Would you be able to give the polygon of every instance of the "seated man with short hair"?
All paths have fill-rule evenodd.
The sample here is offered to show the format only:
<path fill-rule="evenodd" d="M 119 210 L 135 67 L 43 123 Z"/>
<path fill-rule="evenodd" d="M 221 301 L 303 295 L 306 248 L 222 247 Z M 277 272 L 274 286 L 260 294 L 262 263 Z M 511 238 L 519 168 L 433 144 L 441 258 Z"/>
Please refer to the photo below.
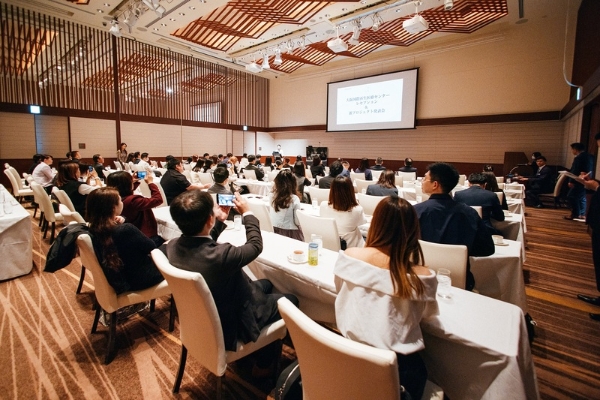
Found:
<path fill-rule="evenodd" d="M 245 170 L 251 170 L 255 173 L 257 180 L 262 181 L 264 177 L 264 173 L 260 167 L 258 165 L 257 156 L 253 155 L 248 155 L 248 160 L 249 164 L 242 170 L 242 174 Z"/>
<path fill-rule="evenodd" d="M 371 170 L 378 171 L 382 171 L 386 169 L 382 164 L 383 164 L 383 160 L 382 157 L 377 157 L 374 166 L 370 167 Z"/>
<path fill-rule="evenodd" d="M 443 163 L 435 163 L 428 166 L 428 170 L 422 182 L 422 188 L 424 193 L 430 194 L 430 198 L 426 201 L 415 205 L 414 207 L 418 215 L 421 228 L 421 238 L 426 241 L 443 244 L 466 245 L 469 256 L 488 256 L 494 254 L 495 250 L 494 242 L 487 228 L 475 210 L 465 204 L 454 201 L 449 193 L 458 183 L 459 176 L 458 172 L 451 164 Z M 467 263 L 467 277 L 466 290 L 472 290 L 475 283 L 474 278 Z"/>
<path fill-rule="evenodd" d="M 187 190 L 206 189 L 212 185 L 208 184 L 205 185 L 201 184 L 192 184 L 183 174 L 184 169 L 180 160 L 174 158 L 170 158 L 167 164 L 167 170 L 161 180 L 160 183 L 163 189 L 168 204 L 170 205 L 174 198 Z"/>
<path fill-rule="evenodd" d="M 342 173 L 343 169 L 342 163 L 338 161 L 334 161 L 331 165 L 329 175 L 320 179 L 319 180 L 318 184 L 320 189 L 329 189 L 331 186 L 331 184 L 335 178 L 336 177 L 341 173 Z"/>
<path fill-rule="evenodd" d="M 238 193 L 233 201 L 238 212 L 243 215 L 243 222 L 246 232 L 246 243 L 239 247 L 228 243 L 216 243 L 217 239 L 226 226 L 224 222 L 227 217 L 229 208 L 216 206 L 210 194 L 193 190 L 178 196 L 170 205 L 171 216 L 183 234 L 160 247 L 173 266 L 189 271 L 201 273 L 211 291 L 221 322 L 226 350 L 235 352 L 238 340 L 244 343 L 256 341 L 263 327 L 281 318 L 277 306 L 277 301 L 283 294 L 271 294 L 272 284 L 267 280 L 251 281 L 241 268 L 256 259 L 262 251 L 263 245 L 259 222 L 249 209 L 247 203 Z M 258 367 L 265 368 L 273 361 L 268 356 L 258 360 Z M 298 306 L 298 299 L 293 295 L 284 295 Z"/>
<path fill-rule="evenodd" d="M 478 206 L 482 207 L 482 220 L 492 235 L 502 235 L 497 229 L 493 227 L 491 219 L 499 221 L 504 221 L 505 217 L 498 196 L 493 192 L 484 189 L 487 183 L 486 176 L 481 173 L 473 173 L 469 175 L 469 189 L 456 192 L 454 196 L 454 200 L 465 204 L 469 206 Z"/>

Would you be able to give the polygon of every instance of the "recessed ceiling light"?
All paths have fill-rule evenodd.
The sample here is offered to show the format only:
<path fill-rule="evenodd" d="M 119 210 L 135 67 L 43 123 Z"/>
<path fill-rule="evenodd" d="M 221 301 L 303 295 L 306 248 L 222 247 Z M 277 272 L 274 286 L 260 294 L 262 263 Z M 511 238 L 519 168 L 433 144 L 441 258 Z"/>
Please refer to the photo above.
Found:
<path fill-rule="evenodd" d="M 97 9 L 98 14 L 99 13 L 103 13 L 104 11 L 101 9 Z"/>
<path fill-rule="evenodd" d="M 108 3 L 104 3 L 105 8 L 106 7 L 110 7 L 110 4 Z"/>
<path fill-rule="evenodd" d="M 345 11 L 343 12 L 347 11 L 347 8 L 342 8 L 342 11 Z"/>
<path fill-rule="evenodd" d="M 179 15 L 181 16 L 185 16 L 185 13 L 180 12 Z"/>
<path fill-rule="evenodd" d="M 167 25 L 168 24 L 162 23 L 161 22 L 161 26 L 166 27 Z"/>
<path fill-rule="evenodd" d="M 174 18 L 170 18 L 170 22 L 171 21 L 175 22 L 177 20 Z"/>
<path fill-rule="evenodd" d="M 194 6 L 190 6 L 189 9 L 191 10 L 195 10 L 195 7 Z"/>
<path fill-rule="evenodd" d="M 325 17 L 328 18 L 330 17 L 330 14 L 325 14 Z"/>
<path fill-rule="evenodd" d="M 155 31 L 159 31 L 159 29 L 157 28 L 152 29 Z"/>

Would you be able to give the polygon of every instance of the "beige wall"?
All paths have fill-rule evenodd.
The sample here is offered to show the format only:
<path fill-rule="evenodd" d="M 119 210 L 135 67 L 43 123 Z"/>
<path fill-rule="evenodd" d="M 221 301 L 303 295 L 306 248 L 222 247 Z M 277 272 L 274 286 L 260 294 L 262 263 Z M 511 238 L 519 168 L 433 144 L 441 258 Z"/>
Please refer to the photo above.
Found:
<path fill-rule="evenodd" d="M 35 131 L 34 116 L 30 114 L 4 113 L 0 113 L 0 158 L 5 159 L 16 159 L 23 158 L 30 159 L 36 152 L 36 146 Z"/>
<path fill-rule="evenodd" d="M 417 119 L 561 110 L 568 101 L 569 89 L 562 76 L 563 55 L 565 43 L 566 0 L 541 0 L 535 5 L 527 4 L 528 23 L 516 24 L 508 17 L 498 23 L 485 27 L 470 35 L 437 35 L 432 39 L 424 40 L 406 48 L 399 47 L 371 54 L 361 59 L 339 57 L 342 61 L 331 62 L 321 67 L 302 68 L 288 76 L 281 76 L 270 81 L 270 127 L 326 124 L 327 83 L 416 67 L 420 68 L 419 75 Z M 571 0 L 570 29 L 567 41 L 567 76 L 570 76 L 576 12 L 579 2 Z"/>

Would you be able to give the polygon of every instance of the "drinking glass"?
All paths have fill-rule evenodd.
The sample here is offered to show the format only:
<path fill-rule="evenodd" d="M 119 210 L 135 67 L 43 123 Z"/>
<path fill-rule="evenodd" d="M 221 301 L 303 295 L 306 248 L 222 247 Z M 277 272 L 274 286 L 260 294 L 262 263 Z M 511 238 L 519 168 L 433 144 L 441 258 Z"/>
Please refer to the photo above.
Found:
<path fill-rule="evenodd" d="M 443 268 L 439 268 L 437 272 L 437 279 L 438 283 L 437 294 L 440 297 L 444 299 L 451 299 L 452 295 L 451 294 L 451 276 L 450 270 Z"/>
<path fill-rule="evenodd" d="M 322 235 L 315 234 L 311 234 L 311 242 L 317 243 L 318 245 L 318 251 L 319 255 L 322 255 L 322 250 L 323 246 Z"/>
<path fill-rule="evenodd" d="M 242 216 L 240 215 L 235 215 L 234 218 L 234 229 L 239 231 L 240 229 L 241 231 L 242 223 Z"/>

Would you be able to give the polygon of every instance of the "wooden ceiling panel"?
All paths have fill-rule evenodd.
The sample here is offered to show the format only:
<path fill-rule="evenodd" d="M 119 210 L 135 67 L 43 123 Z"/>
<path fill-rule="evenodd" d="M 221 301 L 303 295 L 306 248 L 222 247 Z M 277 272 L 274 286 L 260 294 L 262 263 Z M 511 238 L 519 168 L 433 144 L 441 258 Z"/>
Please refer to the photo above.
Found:
<path fill-rule="evenodd" d="M 6 19 L 0 21 L 1 36 L 8 39 L 2 42 L 1 51 L 2 55 L 0 59 L 1 63 L 1 70 L 4 75 L 23 75 L 35 62 L 38 56 L 43 53 L 46 48 L 51 45 L 57 33 L 48 29 L 40 28 Z"/>

